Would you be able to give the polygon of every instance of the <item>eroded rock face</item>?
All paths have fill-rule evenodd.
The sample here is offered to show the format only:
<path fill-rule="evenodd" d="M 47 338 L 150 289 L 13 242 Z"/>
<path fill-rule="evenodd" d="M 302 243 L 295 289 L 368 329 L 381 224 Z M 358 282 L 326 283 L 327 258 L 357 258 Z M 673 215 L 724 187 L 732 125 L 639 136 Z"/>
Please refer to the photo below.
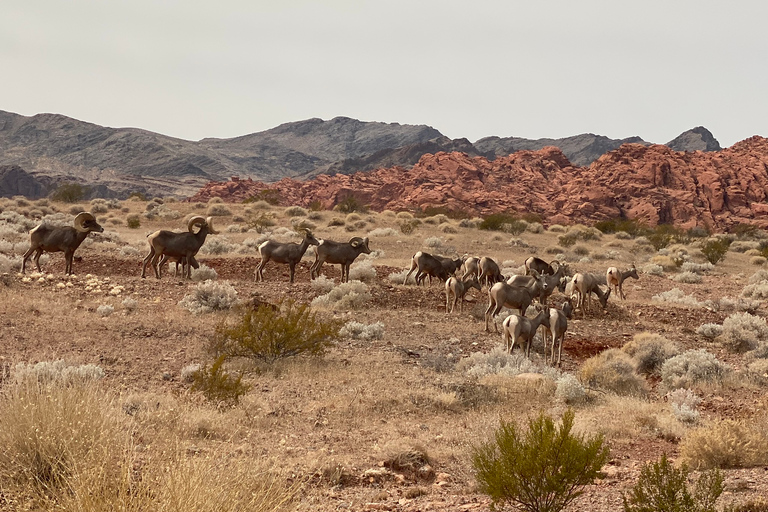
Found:
<path fill-rule="evenodd" d="M 241 201 L 266 189 L 277 189 L 284 205 L 307 205 L 318 200 L 324 208 L 330 208 L 351 196 L 375 209 L 409 210 L 439 207 L 481 215 L 505 211 L 540 214 L 548 223 L 579 222 L 588 223 L 621 216 L 637 219 L 652 225 L 668 223 L 685 228 L 699 225 L 721 230 L 741 222 L 749 222 L 768 228 L 768 139 L 756 136 L 717 152 L 677 152 L 664 145 L 626 144 L 604 155 L 587 167 L 575 167 L 558 148 L 547 147 L 537 151 L 521 151 L 492 161 L 458 152 L 424 155 L 412 169 L 394 167 L 349 175 L 321 176 L 305 182 L 287 179 L 268 185 L 251 179 L 210 183 L 189 200 L 202 202 L 216 195 L 228 201 Z"/>

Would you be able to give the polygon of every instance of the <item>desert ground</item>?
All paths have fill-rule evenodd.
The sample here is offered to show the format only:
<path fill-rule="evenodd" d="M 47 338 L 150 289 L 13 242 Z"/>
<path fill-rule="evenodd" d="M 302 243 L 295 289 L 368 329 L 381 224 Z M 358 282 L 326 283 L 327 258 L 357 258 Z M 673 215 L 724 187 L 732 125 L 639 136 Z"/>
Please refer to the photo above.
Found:
<path fill-rule="evenodd" d="M 656 251 L 647 241 L 605 233 L 563 248 L 558 237 L 586 227 L 533 225 L 520 234 L 478 229 L 475 223 L 436 216 L 417 219 L 393 212 L 344 213 L 252 204 L 195 203 L 136 200 L 69 203 L 4 199 L 0 216 L 0 361 L 5 415 L 17 372 L 41 362 L 98 366 L 104 375 L 93 384 L 124 445 L 110 444 L 104 457 L 131 461 L 133 479 L 155 461 L 209 462 L 210 485 L 251 465 L 270 475 L 293 496 L 284 509 L 305 511 L 368 510 L 427 511 L 489 510 L 490 499 L 478 492 L 470 458 L 472 447 L 491 438 L 501 418 L 522 424 L 542 411 L 556 418 L 572 407 L 579 434 L 604 434 L 611 456 L 600 477 L 567 510 L 620 510 L 623 494 L 633 486 L 643 464 L 665 454 L 678 461 L 687 442 L 689 466 L 707 460 L 691 443 L 721 436 L 723 425 L 737 425 L 764 456 L 728 459 L 720 508 L 768 495 L 766 363 L 768 332 L 755 331 L 745 350 L 734 350 L 734 341 L 703 334 L 702 324 L 718 324 L 746 311 L 761 320 L 768 312 L 758 290 L 766 261 L 756 254 L 762 232 L 734 241 L 725 258 L 709 269 L 695 239 Z M 532 255 L 568 262 L 571 272 L 591 272 L 604 276 L 607 268 L 637 266 L 640 278 L 625 281 L 626 301 L 611 295 L 606 308 L 574 312 L 564 342 L 562 366 L 556 369 L 545 361 L 541 339 L 536 339 L 528 362 L 516 347 L 511 357 L 500 352 L 501 335 L 483 331 L 487 291 L 470 290 L 463 312 L 446 313 L 443 285 L 402 285 L 403 274 L 417 250 L 446 255 L 491 256 L 510 274 Z M 342 336 L 321 356 L 296 355 L 269 363 L 237 358 L 226 362 L 226 371 L 241 375 L 250 389 L 234 404 L 214 401 L 191 389 L 189 369 L 212 364 L 209 347 L 218 327 L 234 318 L 253 299 L 275 305 L 287 299 L 309 304 L 339 282 L 339 265 L 324 265 L 326 279 L 312 283 L 309 274 L 313 248 L 304 256 L 290 285 L 287 265 L 267 264 L 264 282 L 254 282 L 258 243 L 269 238 L 298 243 L 297 227 L 309 227 L 317 238 L 345 241 L 354 236 L 368 237 L 372 254 L 358 258 L 352 278 L 361 277 L 369 294 L 343 303 L 316 301 L 313 310 L 322 318 L 362 322 L 372 338 Z M 633 389 L 589 384 L 584 363 L 608 349 L 619 349 L 643 332 L 661 336 L 673 355 L 704 348 L 726 368 L 716 378 L 705 375 L 684 385 L 700 399 L 685 416 L 675 411 L 669 393 L 675 389 L 657 372 L 625 374 Z M 188 215 L 212 215 L 219 234 L 209 236 L 197 258 L 220 285 L 230 284 L 243 306 L 196 314 L 179 304 L 203 284 L 201 276 L 189 281 L 166 271 L 161 279 L 140 277 L 149 233 L 162 229 L 185 231 Z M 28 232 L 45 213 L 66 224 L 78 210 L 94 211 L 105 232 L 91 234 L 76 253 L 73 277 L 65 276 L 62 252 L 44 256 L 42 274 L 29 261 L 25 277 L 19 273 L 21 257 L 29 242 Z M 54 510 L 57 499 L 31 489 L 11 471 L 0 472 L 0 510 Z M 560 388 L 566 374 L 578 377 L 583 387 L 574 395 Z M 561 305 L 565 297 L 556 291 L 548 304 Z M 12 428 L 13 418 L 0 419 L 0 431 Z M 679 278 L 686 261 L 695 276 Z M 139 219 L 140 226 L 129 228 L 129 218 Z M 745 443 L 730 439 L 735 451 Z"/>

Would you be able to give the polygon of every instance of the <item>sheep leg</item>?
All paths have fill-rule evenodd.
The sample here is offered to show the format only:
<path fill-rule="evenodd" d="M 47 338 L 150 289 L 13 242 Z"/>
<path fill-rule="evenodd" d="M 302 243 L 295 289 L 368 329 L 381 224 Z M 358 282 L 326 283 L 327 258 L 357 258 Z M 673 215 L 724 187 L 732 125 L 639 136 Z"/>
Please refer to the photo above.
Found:
<path fill-rule="evenodd" d="M 295 267 L 296 264 L 292 262 L 290 264 L 289 262 L 290 276 L 290 281 L 288 281 L 292 284 L 294 283 Z"/>
<path fill-rule="evenodd" d="M 26 263 L 29 258 L 32 254 L 32 253 L 36 251 L 36 248 L 30 247 L 25 253 L 23 257 L 22 266 L 22 274 L 25 274 Z"/>
<path fill-rule="evenodd" d="M 163 255 L 159 253 L 155 253 L 150 262 L 150 264 L 154 270 L 157 279 L 161 279 L 159 268 L 159 261 L 162 256 Z"/>
<path fill-rule="evenodd" d="M 315 268 L 314 275 L 311 276 L 313 280 L 315 277 L 320 277 L 321 272 L 320 272 L 322 267 L 324 263 L 324 260 L 316 260 L 315 264 L 312 266 Z M 312 269 L 311 272 L 312 274 Z"/>
<path fill-rule="evenodd" d="M 150 247 L 150 251 L 148 255 L 144 258 L 143 263 L 143 265 L 141 277 L 144 278 L 146 277 L 146 268 L 150 261 L 153 257 L 155 253 L 154 247 Z"/>
<path fill-rule="evenodd" d="M 65 274 L 72 274 L 72 267 L 74 254 L 74 250 L 66 250 L 64 255 L 65 257 Z M 39 256 L 36 255 L 35 261 L 38 262 Z"/>
<path fill-rule="evenodd" d="M 262 281 L 264 280 L 263 275 L 263 270 L 265 266 L 268 261 L 268 258 L 262 257 L 262 258 L 257 267 L 255 274 L 255 281 Z"/>

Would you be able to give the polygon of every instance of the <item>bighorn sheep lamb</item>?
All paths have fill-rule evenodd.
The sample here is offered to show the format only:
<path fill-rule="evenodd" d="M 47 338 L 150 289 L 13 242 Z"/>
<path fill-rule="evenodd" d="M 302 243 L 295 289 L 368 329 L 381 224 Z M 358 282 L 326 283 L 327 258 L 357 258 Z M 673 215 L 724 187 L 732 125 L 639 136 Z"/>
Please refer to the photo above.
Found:
<path fill-rule="evenodd" d="M 455 277 L 451 277 L 447 280 L 445 285 L 446 301 L 446 313 L 449 313 L 450 298 L 453 296 L 453 302 L 450 308 L 450 313 L 453 313 L 456 303 L 459 302 L 459 308 L 460 312 L 463 311 L 463 307 L 464 297 L 470 288 L 475 288 L 479 291 L 482 291 L 480 284 L 476 276 L 472 276 L 471 278 L 465 280 L 461 280 Z"/>
<path fill-rule="evenodd" d="M 546 360 L 547 354 L 546 350 L 547 344 L 547 332 L 551 336 L 552 340 L 551 356 L 549 360 L 550 364 L 554 364 L 555 350 L 555 344 L 558 344 L 557 366 L 561 366 L 561 362 L 562 348 L 566 331 L 568 326 L 568 321 L 571 317 L 573 309 L 571 302 L 567 299 L 563 304 L 561 309 L 549 308 L 549 320 L 542 324 L 544 331 L 544 355 Z"/>
<path fill-rule="evenodd" d="M 405 277 L 403 284 L 407 283 L 408 278 L 414 270 L 417 270 L 415 277 L 416 284 L 419 285 L 429 276 L 430 280 L 430 286 L 433 275 L 442 281 L 440 282 L 445 282 L 449 277 L 448 273 L 440 260 L 428 253 L 419 250 L 412 258 L 410 270 Z"/>
<path fill-rule="evenodd" d="M 461 279 L 467 279 L 467 277 L 472 276 L 479 277 L 479 262 L 480 258 L 476 257 L 469 257 L 465 259 L 463 266 L 464 272 Z"/>
<path fill-rule="evenodd" d="M 489 300 L 489 305 L 485 313 L 485 331 L 490 333 L 489 324 L 489 320 L 495 317 L 503 307 L 506 307 L 519 310 L 521 316 L 524 316 L 527 309 L 533 301 L 533 297 L 530 290 L 524 287 L 509 285 L 503 281 L 495 284 L 488 290 Z M 494 321 L 495 332 L 498 332 L 498 327 Z"/>
<path fill-rule="evenodd" d="M 172 257 L 164 254 L 157 264 L 160 269 L 162 274 L 162 269 L 166 262 L 175 263 L 174 276 L 175 277 L 178 275 L 179 265 L 181 265 L 182 271 L 182 276 L 186 275 L 187 271 L 186 267 L 187 267 L 188 262 L 186 257 Z M 191 265 L 193 269 L 199 269 L 199 264 L 193 256 L 190 260 Z"/>
<path fill-rule="evenodd" d="M 498 265 L 491 257 L 481 257 L 478 264 L 480 270 L 480 274 L 478 280 L 482 283 L 484 279 L 485 283 L 489 288 L 495 284 L 504 280 L 504 278 Z"/>
<path fill-rule="evenodd" d="M 577 273 L 573 278 L 573 289 L 578 298 L 577 307 L 581 308 L 583 317 L 586 309 L 591 309 L 591 294 L 595 293 L 598 297 L 602 308 L 605 308 L 611 293 L 611 289 L 609 287 L 605 293 L 600 288 L 598 284 L 598 277 L 592 274 Z M 585 298 L 587 302 L 587 307 L 585 308 Z"/>
<path fill-rule="evenodd" d="M 341 268 L 341 283 L 349 282 L 349 270 L 351 265 L 360 254 L 370 254 L 369 243 L 369 238 L 353 237 L 346 243 L 327 240 L 320 240 L 319 244 L 316 249 L 316 258 L 310 270 L 311 278 L 319 277 L 322 265 L 326 262 L 330 264 L 339 264 Z"/>
<path fill-rule="evenodd" d="M 276 263 L 289 264 L 290 276 L 289 282 L 294 284 L 295 268 L 300 261 L 310 245 L 317 245 L 320 243 L 309 230 L 304 230 L 304 236 L 300 244 L 294 243 L 282 243 L 271 240 L 265 241 L 258 246 L 261 260 L 255 271 L 255 281 L 264 281 L 263 269 L 270 260 Z"/>
<path fill-rule="evenodd" d="M 23 257 L 21 273 L 25 274 L 26 263 L 30 256 L 35 253 L 34 260 L 37 270 L 41 271 L 39 260 L 43 252 L 64 252 L 65 260 L 65 274 L 72 274 L 72 265 L 75 251 L 82 243 L 91 231 L 104 232 L 103 226 L 99 225 L 94 216 L 88 212 L 81 212 L 74 219 L 73 226 L 55 227 L 42 223 L 30 231 L 30 246 Z"/>
<path fill-rule="evenodd" d="M 549 308 L 542 308 L 534 318 L 529 318 L 516 314 L 512 314 L 505 318 L 502 324 L 502 338 L 507 348 L 507 352 L 511 353 L 516 342 L 520 340 L 522 349 L 522 341 L 526 342 L 525 352 L 526 357 L 530 357 L 530 351 L 533 339 L 538 328 L 549 320 Z"/>
<path fill-rule="evenodd" d="M 554 274 L 561 265 L 559 261 L 555 260 L 549 263 L 540 258 L 532 256 L 525 260 L 524 264 L 525 268 L 525 274 L 530 275 L 534 270 L 540 274 Z"/>
<path fill-rule="evenodd" d="M 205 218 L 201 216 L 193 216 L 187 223 L 188 232 L 174 232 L 166 230 L 160 230 L 150 234 L 147 238 L 150 249 L 149 254 L 144 258 L 141 277 L 145 279 L 147 266 L 151 263 L 157 278 L 160 279 L 159 260 L 165 255 L 176 258 L 186 258 L 187 262 L 192 260 L 204 243 L 208 234 L 217 234 L 218 232 L 214 229 L 212 217 Z M 185 278 L 191 278 L 191 265 L 187 265 Z M 194 232 L 195 225 L 199 227 L 198 232 Z"/>
<path fill-rule="evenodd" d="M 634 264 L 627 270 L 621 271 L 616 267 L 611 267 L 607 269 L 606 276 L 606 282 L 609 287 L 613 286 L 615 294 L 622 300 L 627 299 L 623 291 L 623 282 L 629 277 L 636 279 L 640 279 L 636 268 Z"/>

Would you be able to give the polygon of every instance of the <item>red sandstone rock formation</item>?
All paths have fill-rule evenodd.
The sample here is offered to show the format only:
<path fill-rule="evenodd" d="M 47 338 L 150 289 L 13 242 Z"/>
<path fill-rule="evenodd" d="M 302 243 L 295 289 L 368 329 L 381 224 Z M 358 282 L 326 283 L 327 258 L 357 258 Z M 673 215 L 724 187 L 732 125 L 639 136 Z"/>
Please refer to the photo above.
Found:
<path fill-rule="evenodd" d="M 234 202 L 246 199 L 265 189 L 277 189 L 284 205 L 307 205 L 316 200 L 328 209 L 351 196 L 375 209 L 409 210 L 439 207 L 481 215 L 505 211 L 540 214 L 548 223 L 592 222 L 623 216 L 640 220 L 650 225 L 669 223 L 683 228 L 699 225 L 721 230 L 742 222 L 768 227 L 768 139 L 755 136 L 719 152 L 677 152 L 661 145 L 626 144 L 600 158 L 588 167 L 574 167 L 558 148 L 549 147 L 536 151 L 521 151 L 493 161 L 456 152 L 426 155 L 411 169 L 396 167 L 349 175 L 321 176 L 305 182 L 287 179 L 271 184 L 241 179 L 223 183 L 211 182 L 189 201 L 205 201 L 215 196 Z"/>

